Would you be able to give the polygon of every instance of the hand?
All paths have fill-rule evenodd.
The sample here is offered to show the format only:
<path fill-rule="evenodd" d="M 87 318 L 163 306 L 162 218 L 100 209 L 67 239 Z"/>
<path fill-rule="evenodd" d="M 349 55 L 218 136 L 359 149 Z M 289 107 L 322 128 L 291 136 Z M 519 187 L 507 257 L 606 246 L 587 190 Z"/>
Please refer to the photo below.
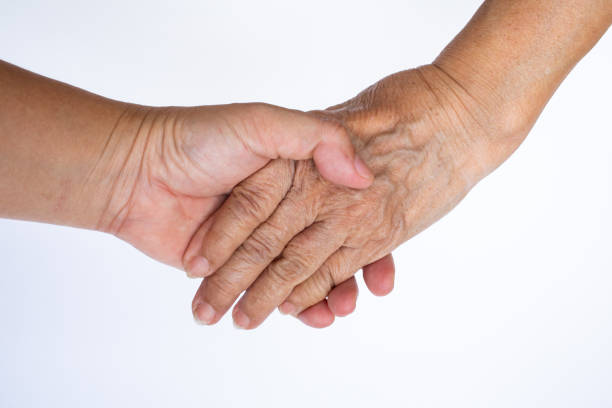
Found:
<path fill-rule="evenodd" d="M 280 251 L 274 234 L 295 229 L 295 214 L 286 213 L 273 219 L 268 219 L 288 193 L 294 178 L 296 162 L 289 160 L 275 160 L 259 171 L 235 187 L 228 199 L 210 218 L 209 228 L 200 230 L 196 239 L 192 240 L 185 257 L 191 259 L 202 255 L 211 260 L 209 265 L 210 271 L 216 270 L 249 236 L 252 231 L 259 226 L 258 233 L 246 241 L 249 243 L 238 250 L 236 259 L 248 258 L 250 263 L 269 262 L 271 251 Z M 358 293 L 357 283 L 352 277 L 331 290 L 327 300 L 322 300 L 300 315 L 300 319 L 306 324 L 315 327 L 326 327 L 333 323 L 335 316 L 346 316 L 354 310 Z M 364 279 L 371 292 L 379 296 L 387 295 L 393 288 L 394 268 L 392 257 L 389 255 L 369 265 L 364 266 Z M 223 274 L 218 273 L 207 278 L 207 287 L 211 295 L 219 299 L 227 298 L 228 294 L 225 290 L 228 282 L 223 281 Z M 204 324 L 210 324 L 215 322 L 223 315 L 214 313 L 210 308 L 200 308 L 193 314 L 197 321 Z M 249 275 L 236 271 L 236 278 L 244 281 L 243 285 L 248 285 Z M 232 295 L 231 302 L 236 299 Z"/>
<path fill-rule="evenodd" d="M 185 250 L 189 244 L 201 246 L 201 239 L 213 221 L 211 215 L 237 183 L 261 167 L 272 158 L 281 157 L 299 158 L 313 156 L 321 173 L 329 180 L 357 188 L 365 187 L 371 183 L 371 173 L 354 153 L 344 129 L 334 124 L 303 113 L 261 104 L 247 104 L 212 107 L 160 109 L 149 112 L 131 112 L 124 115 L 124 122 L 116 127 L 117 131 L 126 131 L 134 147 L 120 174 L 127 176 L 135 176 L 133 180 L 120 179 L 109 206 L 97 228 L 114 234 L 156 259 L 187 271 L 193 277 L 207 275 L 208 267 L 205 259 Z M 387 293 L 391 288 L 394 271 L 392 261 L 387 260 L 371 265 L 368 283 L 375 293 Z M 283 186 L 290 187 L 291 175 L 278 175 L 267 183 L 281 188 L 269 189 L 266 195 L 251 198 L 242 209 L 248 212 L 268 205 L 266 200 L 282 198 Z M 357 297 L 357 285 L 345 285 L 332 292 L 330 303 L 333 311 L 346 313 Z M 330 324 L 331 309 L 324 303 L 307 314 L 304 322 L 312 326 Z M 278 160 L 259 172 L 264 176 L 288 161 Z M 131 136 L 130 129 L 138 129 L 135 136 Z M 241 219 L 233 219 L 234 223 L 240 224 Z M 249 186 L 245 181 L 241 188 Z M 237 188 L 234 197 L 241 191 Z"/>
<path fill-rule="evenodd" d="M 0 100 L 0 140 L 3 147 L 0 151 L 0 217 L 33 220 L 105 231 L 116 234 L 160 261 L 188 270 L 193 275 L 205 275 L 207 266 L 200 259 L 184 256 L 185 248 L 196 230 L 205 230 L 210 215 L 234 185 L 276 157 L 304 158 L 313 157 L 323 175 L 332 181 L 357 188 L 366 187 L 371 181 L 371 173 L 355 155 L 345 130 L 337 125 L 305 113 L 262 104 L 249 104 L 184 108 L 153 108 L 133 105 L 107 99 L 30 72 L 0 60 L 0 86 L 3 90 Z M 338 295 L 338 301 L 346 302 L 346 295 Z"/>
<path fill-rule="evenodd" d="M 442 71 L 432 65 L 391 76 L 370 87 L 355 98 L 322 113 L 346 128 L 353 138 L 353 142 L 376 176 L 374 183 L 367 189 L 358 191 L 329 184 L 318 175 L 311 161 L 297 162 L 291 187 L 277 209 L 258 227 L 235 235 L 230 223 L 231 217 L 242 212 L 233 193 L 221 208 L 209 233 L 202 240 L 203 252 L 216 272 L 204 281 L 194 299 L 194 314 L 210 307 L 215 311 L 214 323 L 228 309 L 243 290 L 248 289 L 233 310 L 234 321 L 240 327 L 253 328 L 259 325 L 273 309 L 282 303 L 280 311 L 298 316 L 311 306 L 323 300 L 331 289 L 349 280 L 358 269 L 384 256 L 400 244 L 432 224 L 456 205 L 474 184 L 501 162 L 516 147 L 511 144 L 493 144 L 490 133 L 494 128 L 477 102 Z M 235 243 L 228 245 L 218 239 L 217 230 L 247 240 L 234 252 Z M 237 195 L 249 195 L 243 189 Z"/>
<path fill-rule="evenodd" d="M 185 257 L 186 249 L 190 241 L 198 242 L 201 232 L 206 231 L 210 223 L 209 217 L 236 184 L 265 165 L 270 159 L 281 157 L 296 158 L 313 156 L 322 174 L 329 180 L 356 188 L 362 188 L 371 184 L 372 175 L 355 154 L 346 133 L 334 124 L 300 112 L 261 104 L 137 110 L 127 109 L 115 129 L 115 137 L 129 142 L 130 150 L 123 161 L 108 207 L 100 219 L 97 229 L 113 233 L 154 258 L 177 268 L 184 268 L 192 275 L 205 275 L 207 267 L 203 259 Z M 102 162 L 112 162 L 117 154 L 111 150 L 111 159 Z"/>

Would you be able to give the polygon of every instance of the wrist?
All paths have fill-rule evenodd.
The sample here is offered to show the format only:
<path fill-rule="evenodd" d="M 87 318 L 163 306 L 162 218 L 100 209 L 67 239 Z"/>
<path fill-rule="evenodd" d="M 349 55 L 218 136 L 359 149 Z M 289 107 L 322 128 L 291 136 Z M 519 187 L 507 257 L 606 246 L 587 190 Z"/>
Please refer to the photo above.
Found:
<path fill-rule="evenodd" d="M 472 55 L 459 49 L 455 50 L 451 47 L 446 49 L 431 65 L 445 79 L 458 95 L 462 102 L 467 104 L 471 110 L 477 114 L 477 119 L 487 131 L 489 141 L 493 144 L 507 144 L 515 149 L 525 138 L 548 99 L 539 94 L 525 97 L 521 94 L 520 86 L 517 82 L 507 81 L 504 77 L 507 73 L 506 67 L 496 65 L 495 61 L 490 60 L 480 61 L 480 55 Z"/>
<path fill-rule="evenodd" d="M 492 156 L 501 161 L 515 150 L 524 139 L 548 101 L 567 74 L 606 31 L 612 20 L 612 3 L 596 0 L 559 2 L 534 0 L 487 0 L 479 9 L 470 22 L 443 51 L 432 64 L 455 84 L 464 99 L 473 101 L 481 114 L 478 120 L 486 128 Z"/>
<path fill-rule="evenodd" d="M 455 161 L 454 165 L 472 185 L 488 175 L 512 154 L 524 139 L 529 127 L 526 121 L 526 116 L 517 111 L 515 106 L 507 110 L 501 103 L 492 103 L 495 97 L 488 99 L 486 93 L 482 95 L 475 92 L 474 88 L 468 89 L 447 71 L 435 63 L 417 68 L 433 102 L 428 113 L 430 128 L 427 133 L 437 137 L 438 134 L 446 136 L 444 142 L 450 150 L 450 158 Z"/>
<path fill-rule="evenodd" d="M 103 168 L 108 168 L 105 158 L 110 150 L 109 135 L 114 133 L 114 127 L 125 105 L 49 79 L 0 61 L 0 84 L 5 98 L 0 102 L 1 143 L 0 156 L 0 216 L 10 218 L 44 222 L 86 228 L 95 228 L 102 204 L 101 192 L 105 191 Z"/>
<path fill-rule="evenodd" d="M 114 234 L 119 230 L 129 214 L 131 199 L 137 187 L 137 183 L 144 173 L 149 171 L 146 161 L 147 152 L 156 147 L 154 139 L 158 133 L 155 125 L 161 109 L 143 106 L 127 104 L 122 104 L 121 108 L 107 134 L 103 145 L 96 154 L 96 158 L 92 161 L 86 177 L 82 180 L 81 197 L 82 206 L 89 215 L 89 223 L 87 228 Z"/>

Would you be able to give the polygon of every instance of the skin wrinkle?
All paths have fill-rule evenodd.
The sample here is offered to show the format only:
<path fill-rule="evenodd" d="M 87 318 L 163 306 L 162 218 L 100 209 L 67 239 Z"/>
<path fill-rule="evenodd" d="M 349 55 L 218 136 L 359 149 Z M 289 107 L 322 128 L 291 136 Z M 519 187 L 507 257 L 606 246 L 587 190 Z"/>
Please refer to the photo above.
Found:
<path fill-rule="evenodd" d="M 222 276 L 216 276 L 215 274 L 215 279 L 204 279 L 203 284 L 207 290 L 211 290 L 218 296 L 228 298 L 233 298 L 233 294 L 231 290 L 237 283 L 241 283 L 237 278 L 240 274 L 229 274 Z M 230 278 L 234 277 L 233 280 Z"/>
<path fill-rule="evenodd" d="M 160 182 L 166 184 L 166 189 L 171 190 L 167 186 L 169 183 L 168 176 L 178 170 L 183 174 L 185 179 L 194 182 L 192 175 L 187 171 L 182 163 L 183 154 L 179 147 L 177 139 L 177 135 L 181 134 L 178 123 L 181 122 L 178 116 L 177 110 L 171 107 L 160 109 L 160 121 L 161 121 L 159 142 L 158 146 L 160 166 L 159 167 L 165 169 L 165 174 L 160 174 L 157 178 L 166 180 Z"/>
<path fill-rule="evenodd" d="M 462 106 L 462 112 L 466 112 L 468 115 L 477 125 L 483 132 L 486 128 L 476 115 L 471 106 L 478 105 L 478 102 L 474 96 L 470 94 L 468 90 L 458 83 L 456 79 L 451 76 L 439 66 L 435 64 L 430 65 L 438 70 L 434 73 L 439 76 L 441 81 L 445 82 L 450 81 L 454 86 L 448 84 L 444 87 L 451 93 L 448 97 L 453 99 Z M 463 120 L 461 113 L 451 103 L 451 107 L 453 108 L 458 119 Z M 465 98 L 461 96 L 459 91 L 464 94 L 470 99 L 472 103 L 466 102 Z M 464 129 L 469 129 L 468 123 L 463 123 Z M 425 81 L 427 81 L 426 75 L 422 74 Z"/>
<path fill-rule="evenodd" d="M 133 195 L 135 185 L 136 185 L 142 164 L 142 157 L 141 160 L 141 165 L 133 182 L 131 190 L 128 194 L 128 198 L 125 200 L 124 204 L 120 204 L 117 210 L 112 210 L 113 201 L 120 200 L 124 200 L 122 192 L 126 186 L 127 180 L 124 179 L 125 174 L 127 173 L 128 165 L 134 153 L 137 144 L 140 139 L 141 132 L 147 117 L 150 113 L 152 109 L 144 109 L 144 115 L 140 120 L 129 147 L 121 165 L 111 188 L 111 192 L 107 205 L 103 211 L 96 229 L 113 234 L 117 233 L 120 229 L 114 227 L 116 220 L 126 217 L 125 210 L 130 197 Z M 108 214 L 114 212 L 115 215 L 108 221 L 104 221 Z M 134 116 L 136 112 L 133 110 L 130 116 Z"/>
<path fill-rule="evenodd" d="M 166 149 L 164 148 L 166 145 L 166 138 L 167 132 L 166 130 L 168 117 L 167 113 L 167 109 L 161 109 L 160 112 L 162 117 L 161 122 L 162 123 L 158 146 L 159 158 L 161 166 L 165 169 L 167 174 L 169 173 L 169 167 L 168 161 L 166 158 Z"/>
<path fill-rule="evenodd" d="M 315 273 L 311 279 L 317 282 L 313 284 L 317 286 L 317 287 L 320 292 L 328 292 L 343 281 L 339 273 L 333 273 L 338 268 L 328 267 L 324 267 L 319 269 L 320 273 Z"/>
<path fill-rule="evenodd" d="M 257 230 L 252 233 L 249 239 L 243 243 L 237 250 L 232 260 L 233 262 L 228 261 L 223 264 L 220 270 L 230 272 L 228 273 L 217 273 L 206 279 L 207 280 L 215 281 L 220 277 L 234 277 L 230 280 L 224 278 L 222 283 L 217 283 L 217 285 L 227 284 L 242 280 L 246 277 L 249 285 L 253 282 L 256 276 L 248 280 L 248 274 L 242 273 L 238 276 L 234 274 L 237 272 L 235 265 L 254 266 L 261 264 L 262 270 L 268 262 L 262 263 L 258 260 L 266 253 L 262 252 L 256 253 L 257 259 L 252 258 L 252 253 L 248 248 L 250 240 L 258 240 L 263 230 L 272 228 L 275 234 L 285 234 L 286 227 L 279 228 L 272 223 L 273 218 L 269 218 L 259 226 Z M 293 218 L 289 221 L 293 223 L 298 223 L 298 230 L 300 231 L 307 227 L 311 222 L 304 211 L 293 211 L 298 216 Z M 267 242 L 268 248 L 275 248 L 274 251 L 267 251 L 270 258 L 277 259 L 280 257 L 286 246 L 272 245 L 277 240 L 276 236 L 272 236 Z M 293 179 L 295 172 L 295 167 L 293 161 L 284 161 L 289 165 L 275 168 L 278 171 L 282 171 L 289 179 Z M 293 208 L 298 208 L 299 203 L 289 203 L 286 199 L 286 192 L 280 202 Z M 288 192 L 291 184 L 289 181 L 286 191 Z M 223 233 L 228 233 L 226 230 L 222 230 Z M 233 206 L 228 206 L 229 210 Z"/>
<path fill-rule="evenodd" d="M 351 260 L 346 258 L 346 254 L 354 250 L 352 248 L 343 245 L 337 252 L 333 254 L 323 263 L 323 267 L 318 268 L 318 271 L 324 272 L 321 274 L 324 278 L 325 283 L 320 290 L 323 291 L 327 290 L 328 292 L 333 288 L 345 281 L 346 277 L 342 272 L 342 266 L 350 265 Z M 334 258 L 334 262 L 327 262 Z"/>
<path fill-rule="evenodd" d="M 265 116 L 266 105 L 262 103 L 256 103 L 249 106 L 250 114 L 241 116 L 236 120 L 240 125 L 240 130 L 244 132 L 248 128 L 254 135 L 255 143 L 250 144 L 246 141 L 238 137 L 244 149 L 252 155 L 259 155 L 253 147 L 258 146 L 265 152 L 275 151 L 276 147 L 264 136 L 268 133 L 265 122 L 266 114 Z M 234 135 L 238 136 L 237 129 L 234 123 L 236 121 L 232 120 L 232 127 Z"/>
<path fill-rule="evenodd" d="M 330 234 L 333 228 L 327 228 L 327 224 L 323 222 L 317 222 L 311 226 L 308 230 L 302 232 L 300 238 L 304 239 L 305 236 L 317 235 L 322 232 L 332 241 L 327 244 L 334 248 L 329 256 L 322 258 L 317 255 L 320 251 L 318 246 L 310 247 L 301 247 L 295 242 L 290 242 L 283 252 L 283 261 L 270 264 L 270 270 L 271 274 L 276 280 L 286 284 L 291 284 L 287 289 L 287 295 L 291 287 L 299 284 L 308 278 L 301 272 L 309 269 L 318 270 L 331 255 L 341 248 L 341 239 L 335 234 Z M 288 274 L 287 271 L 292 271 L 292 274 Z"/>
<path fill-rule="evenodd" d="M 261 189 L 264 191 L 273 191 L 277 192 L 282 187 L 281 194 L 278 198 L 282 204 L 291 186 L 291 180 L 294 174 L 295 168 L 293 161 L 285 160 L 279 160 L 267 166 L 274 166 L 277 171 L 281 171 L 285 174 L 277 174 L 278 177 L 274 177 L 273 181 L 260 179 L 258 183 L 251 183 L 245 182 L 242 184 L 250 184 L 249 192 L 252 189 Z M 273 210 L 267 211 L 267 206 L 277 206 L 276 196 L 267 194 L 263 199 L 265 204 L 261 204 L 260 208 L 266 208 L 265 214 L 251 214 L 251 220 L 258 219 L 256 226 L 274 230 L 276 234 L 281 234 L 283 230 L 275 225 L 272 218 L 266 218 Z M 244 222 L 246 214 L 239 211 L 240 210 L 244 211 L 244 206 L 228 205 L 226 208 L 238 222 Z M 225 241 L 232 241 L 231 231 L 225 228 L 221 228 L 216 231 L 224 236 Z M 237 253 L 244 255 L 252 252 L 248 247 L 247 242 L 245 242 L 237 249 Z M 268 240 L 267 244 L 268 248 L 274 247 L 273 240 Z M 252 239 L 258 239 L 259 233 L 250 234 Z M 265 169 L 261 171 L 268 174 L 269 169 Z M 280 250 L 274 255 L 275 256 L 280 255 Z M 222 268 L 226 263 L 217 266 Z M 284 165 L 278 167 L 279 163 Z M 284 180 L 279 183 L 279 179 Z"/>
<path fill-rule="evenodd" d="M 242 130 L 246 129 L 250 129 L 249 127 L 244 125 L 244 121 L 246 120 L 242 114 L 236 118 L 232 119 L 225 116 L 221 116 L 221 120 L 223 121 L 224 127 L 230 130 L 230 134 L 240 143 L 243 149 L 251 155 L 258 155 L 253 150 L 251 146 L 241 137 L 235 122 L 237 121 L 240 122 Z M 255 129 L 255 135 L 260 135 L 259 131 L 257 131 L 257 127 L 253 124 L 253 129 Z"/>
<path fill-rule="evenodd" d="M 88 186 L 93 174 L 101 165 L 103 158 L 108 155 L 110 146 L 112 140 L 117 137 L 117 133 L 118 127 L 122 120 L 128 113 L 130 109 L 126 108 L 122 109 L 120 113 L 115 121 L 113 126 L 106 139 L 104 144 L 91 169 L 87 174 L 85 178 L 82 187 L 82 191 Z"/>
<path fill-rule="evenodd" d="M 154 178 L 150 183 L 152 187 L 160 190 L 172 197 L 177 198 L 178 194 L 168 187 L 167 184 L 160 181 Z M 197 220 L 191 213 L 188 208 L 186 208 L 183 202 L 177 200 L 177 206 L 179 210 L 179 214 L 183 217 L 194 221 Z M 181 229 L 183 226 L 177 224 L 176 228 Z"/>
<path fill-rule="evenodd" d="M 246 274 L 260 274 L 250 285 L 238 305 L 255 326 L 285 299 L 290 290 L 300 294 L 298 298 L 286 298 L 297 306 L 299 312 L 325 298 L 330 288 L 348 278 L 359 268 L 386 255 L 397 246 L 438 220 L 464 197 L 482 173 L 463 157 L 472 154 L 476 140 L 485 142 L 486 138 L 475 138 L 483 132 L 465 109 L 466 105 L 458 102 L 456 94 L 449 91 L 446 81 L 441 87 L 427 85 L 422 71 L 429 68 L 421 68 L 390 76 L 360 94 L 353 100 L 321 113 L 329 115 L 345 126 L 355 143 L 356 148 L 376 176 L 374 182 L 369 188 L 359 191 L 337 186 L 322 180 L 311 161 L 297 161 L 291 188 L 276 210 L 287 206 L 314 217 L 315 223 L 306 226 L 285 244 L 281 257 L 263 254 L 256 264 L 268 262 L 270 266 L 262 272 L 245 270 Z M 247 238 L 244 245 L 261 246 L 279 237 L 270 237 L 262 242 L 249 243 Z M 225 306 L 214 305 L 215 299 L 209 298 L 216 310 L 223 310 Z M 250 239 L 262 240 L 255 229 Z M 307 294 L 302 288 L 321 292 Z M 403 93 L 397 92 L 398 84 L 405 88 Z M 257 173 L 248 181 L 257 182 Z M 232 303 L 229 298 L 223 305 Z M 471 178 L 463 176 L 467 171 Z M 436 95 L 441 91 L 449 94 Z"/>
<path fill-rule="evenodd" d="M 462 122 L 462 115 L 457 114 L 457 111 L 455 105 L 451 103 L 445 103 L 444 99 L 440 96 L 436 90 L 430 83 L 427 79 L 425 74 L 422 71 L 422 69 L 417 69 L 416 71 L 419 76 L 430 92 L 431 96 L 432 94 L 436 100 L 438 105 L 442 107 L 448 106 L 450 109 L 455 111 L 455 118 L 451 117 L 447 109 L 441 109 L 435 113 L 441 112 L 445 116 L 448 123 L 455 123 L 453 119 L 457 119 L 463 130 L 468 129 Z M 448 138 L 446 138 L 443 131 L 434 132 L 434 136 L 437 140 L 439 144 L 447 143 Z M 448 154 L 451 161 L 455 159 L 453 154 Z M 452 142 L 456 143 L 458 138 L 454 138 Z M 465 107 L 462 102 L 461 103 L 465 109 Z"/>
<path fill-rule="evenodd" d="M 273 254 L 270 249 L 274 247 L 274 244 L 280 235 L 277 232 L 277 236 L 273 234 L 269 235 L 259 234 L 254 234 L 246 241 L 242 245 L 244 256 L 250 264 L 258 265 L 264 263 L 267 259 L 274 258 L 279 254 Z"/>
<path fill-rule="evenodd" d="M 116 215 L 111 219 L 106 231 L 116 235 L 119 235 L 122 229 L 122 227 L 128 218 L 131 206 L 133 205 L 133 200 L 138 184 L 138 182 L 143 173 L 143 170 L 146 165 L 144 158 L 147 154 L 154 123 L 151 123 L 147 129 L 139 164 L 138 169 L 129 189 L 129 194 L 125 201 L 116 212 Z M 122 169 L 125 169 L 134 151 L 145 124 L 149 118 L 152 112 L 152 109 L 146 109 L 143 117 L 127 155 Z"/>
<path fill-rule="evenodd" d="M 169 175 L 174 175 L 177 171 L 181 176 L 184 184 L 186 179 L 191 184 L 197 185 L 193 172 L 188 170 L 195 168 L 199 170 L 205 177 L 214 178 L 203 169 L 200 169 L 193 161 L 193 159 L 182 150 L 178 140 L 178 135 L 183 134 L 178 132 L 182 132 L 182 125 L 178 124 L 182 122 L 176 111 L 170 110 L 166 115 L 166 119 L 163 120 L 162 132 L 162 136 L 164 143 L 160 144 L 160 152 L 159 159 L 161 162 L 160 168 L 165 168 L 165 174 L 161 174 L 155 178 L 159 179 L 159 184 L 164 186 L 165 190 L 170 191 L 169 183 L 171 184 Z M 197 191 L 191 194 L 181 193 L 181 195 L 188 197 L 196 198 Z M 171 138 L 171 142 L 164 141 Z M 172 119 L 167 119 L 167 117 L 172 117 Z M 187 160 L 187 165 L 184 164 Z"/>
<path fill-rule="evenodd" d="M 235 200 L 236 205 L 232 207 L 232 210 L 236 219 L 240 219 L 242 217 L 254 218 L 260 223 L 266 220 L 261 218 L 265 215 L 265 209 L 264 205 L 269 201 L 270 194 L 265 191 L 265 185 L 258 187 L 253 185 L 241 184 L 233 189 L 232 194 L 236 201 Z"/>
<path fill-rule="evenodd" d="M 478 130 L 477 134 L 487 135 L 485 128 L 479 119 L 477 114 L 480 110 L 471 108 L 476 100 L 470 95 L 468 91 L 452 77 L 446 73 L 443 69 L 433 63 L 431 66 L 437 69 L 432 71 L 444 82 L 448 79 L 458 86 L 447 86 L 449 101 L 452 103 L 447 103 L 455 113 L 455 117 L 459 120 L 466 136 L 465 139 L 456 139 L 454 140 L 458 147 L 464 151 L 470 151 L 472 154 L 451 154 L 451 158 L 469 160 L 470 163 L 458 163 L 459 167 L 467 167 L 470 165 L 479 167 L 483 176 L 493 171 L 484 164 L 488 161 L 485 153 L 476 148 L 479 144 L 473 138 L 468 130 L 473 127 L 468 123 L 470 118 Z M 468 176 L 467 172 L 462 172 L 463 176 L 466 182 L 474 185 L 476 182 L 473 177 Z M 419 71 L 423 79 L 428 85 L 433 92 L 436 92 L 427 79 L 427 75 Z M 461 89 L 473 103 L 467 103 L 464 98 L 460 96 L 459 92 Z M 457 108 L 456 103 L 462 108 L 460 112 Z M 462 115 L 463 111 L 468 115 Z M 462 116 L 466 116 L 465 120 Z"/>
<path fill-rule="evenodd" d="M 97 169 L 101 167 L 99 163 L 105 155 L 113 157 L 112 152 L 109 152 L 110 144 L 111 140 L 117 139 L 119 127 L 122 119 L 126 119 L 134 113 L 127 107 L 125 107 L 117 119 L 110 134 L 106 140 L 103 149 L 90 173 L 87 176 L 87 180 L 91 180 Z M 107 231 L 107 229 L 104 225 L 104 219 L 109 210 L 113 198 L 113 194 L 109 194 L 100 216 L 96 224 L 95 230 Z M 115 191 L 115 190 L 120 178 L 118 174 L 111 187 L 111 192 Z M 88 184 L 84 184 L 85 187 Z"/>

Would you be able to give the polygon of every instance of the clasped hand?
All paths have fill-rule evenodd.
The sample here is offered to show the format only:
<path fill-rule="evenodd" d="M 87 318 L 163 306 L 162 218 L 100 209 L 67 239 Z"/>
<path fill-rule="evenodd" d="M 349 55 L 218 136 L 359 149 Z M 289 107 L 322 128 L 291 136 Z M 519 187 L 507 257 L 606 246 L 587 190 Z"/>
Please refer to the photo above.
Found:
<path fill-rule="evenodd" d="M 376 176 L 372 185 L 364 189 L 356 189 L 331 183 L 321 176 L 312 161 L 275 160 L 237 186 L 211 218 L 211 223 L 197 233 L 186 252 L 187 259 L 198 259 L 207 265 L 198 273 L 205 277 L 192 303 L 195 319 L 208 325 L 217 322 L 244 291 L 231 314 L 236 325 L 247 330 L 256 327 L 278 306 L 282 313 L 297 316 L 312 326 L 321 327 L 331 324 L 335 315 L 346 315 L 354 309 L 357 289 L 353 274 L 363 267 L 366 282 L 374 294 L 387 294 L 393 286 L 393 264 L 389 254 L 393 249 L 433 223 L 455 206 L 475 183 L 494 168 L 484 117 L 477 104 L 440 70 L 433 65 L 390 76 L 346 102 L 315 114 L 346 130 L 358 152 Z"/>

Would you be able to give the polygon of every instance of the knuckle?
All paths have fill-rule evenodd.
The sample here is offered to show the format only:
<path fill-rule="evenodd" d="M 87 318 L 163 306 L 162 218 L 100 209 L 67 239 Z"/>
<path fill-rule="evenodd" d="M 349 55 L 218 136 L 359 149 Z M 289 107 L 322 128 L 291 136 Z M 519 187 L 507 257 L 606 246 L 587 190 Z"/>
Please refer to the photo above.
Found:
<path fill-rule="evenodd" d="M 291 274 L 286 271 L 282 267 L 275 263 L 268 267 L 268 273 L 271 279 L 275 284 L 277 286 L 281 287 L 290 286 L 294 284 Z"/>
<path fill-rule="evenodd" d="M 274 247 L 272 238 L 271 238 L 265 234 L 255 234 L 245 241 L 242 245 L 240 252 L 241 252 L 240 256 L 242 260 L 249 264 L 260 264 L 271 261 L 269 260 L 274 257 L 273 250 Z"/>
<path fill-rule="evenodd" d="M 318 256 L 319 249 L 316 246 L 312 247 L 304 246 L 290 243 L 283 252 L 283 258 L 284 267 L 293 271 L 301 271 L 311 269 L 315 266 L 314 263 Z"/>
<path fill-rule="evenodd" d="M 279 196 L 284 196 L 289 190 L 292 184 L 294 175 L 295 163 L 293 160 L 283 159 L 275 159 L 268 165 L 269 169 L 269 177 L 267 181 L 271 189 L 273 188 L 280 193 Z"/>
<path fill-rule="evenodd" d="M 269 200 L 268 195 L 260 188 L 246 183 L 242 183 L 234 188 L 231 195 L 232 199 L 228 209 L 232 214 L 232 216 L 240 218 L 245 217 L 261 220 L 266 216 L 266 204 Z"/>
<path fill-rule="evenodd" d="M 245 312 L 252 315 L 258 315 L 274 308 L 278 302 L 277 298 L 279 294 L 278 291 L 263 290 L 259 289 L 252 292 L 250 288 L 246 293 L 242 307 Z"/>
<path fill-rule="evenodd" d="M 338 278 L 338 268 L 329 264 L 327 264 L 320 268 L 319 273 L 317 273 L 313 283 L 315 284 L 317 289 L 322 293 L 324 292 L 326 294 L 335 286 L 340 282 Z"/>
<path fill-rule="evenodd" d="M 306 224 L 312 223 L 316 218 L 320 210 L 326 192 L 325 183 L 321 181 L 312 161 L 299 161 L 294 164 L 294 168 L 290 169 L 292 177 L 291 184 L 286 194 L 282 199 L 282 204 L 292 210 L 294 214 L 302 218 Z"/>
<path fill-rule="evenodd" d="M 315 303 L 325 298 L 329 291 L 336 285 L 327 267 L 323 267 L 315 274 L 310 277 L 304 284 L 299 306 L 305 309 Z"/>
<path fill-rule="evenodd" d="M 301 281 L 301 277 L 305 268 L 308 264 L 305 260 L 298 258 L 294 258 L 290 259 L 284 259 L 269 266 L 269 273 L 273 281 L 277 283 L 280 287 L 294 286 Z"/>
<path fill-rule="evenodd" d="M 304 219 L 306 219 L 306 210 L 305 212 L 306 207 L 304 204 L 303 197 L 299 194 L 295 193 L 293 190 L 294 187 L 292 186 L 288 194 L 283 198 L 282 205 L 288 209 L 293 215 L 300 215 L 300 214 L 304 215 Z"/>
<path fill-rule="evenodd" d="M 332 288 L 346 280 L 349 268 L 349 261 L 345 255 L 341 252 L 338 252 L 334 261 L 328 262 L 321 268 L 321 272 L 326 275 L 326 277 L 331 284 L 329 289 L 331 290 Z"/>
<path fill-rule="evenodd" d="M 336 236 L 329 231 L 329 226 L 325 223 L 317 223 L 301 233 L 301 234 L 288 243 L 283 252 L 283 259 L 290 267 L 301 269 L 319 267 L 318 265 L 313 264 L 324 255 L 329 246 L 340 240 L 340 236 Z M 319 245 L 313 245 L 313 242 L 322 243 Z"/>
<path fill-rule="evenodd" d="M 242 288 L 237 285 L 237 283 L 228 278 L 222 274 L 218 273 L 206 278 L 206 288 L 208 293 L 213 295 L 215 299 L 226 299 L 230 301 L 240 292 L 242 291 Z"/>

